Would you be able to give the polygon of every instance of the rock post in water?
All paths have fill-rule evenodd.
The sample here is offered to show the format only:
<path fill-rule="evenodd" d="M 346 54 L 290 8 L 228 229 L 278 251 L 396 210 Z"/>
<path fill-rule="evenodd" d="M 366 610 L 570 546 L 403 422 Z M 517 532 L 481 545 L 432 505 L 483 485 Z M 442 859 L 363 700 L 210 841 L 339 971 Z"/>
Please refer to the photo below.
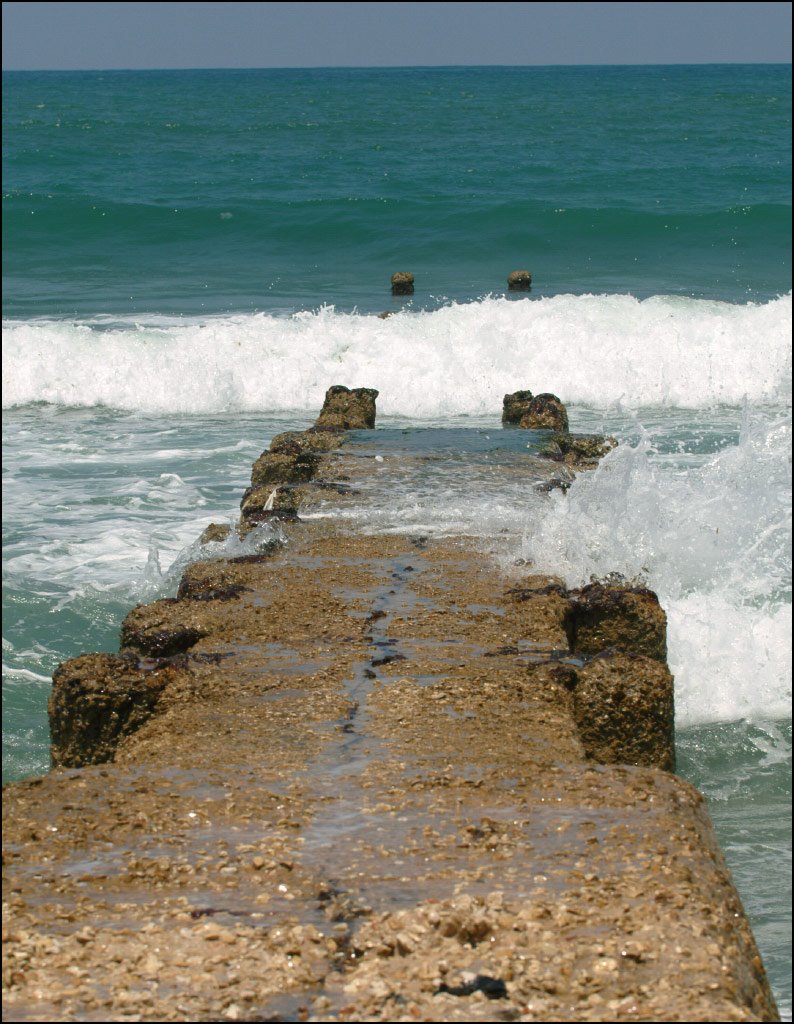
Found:
<path fill-rule="evenodd" d="M 502 426 L 516 426 L 527 429 L 550 430 L 555 432 L 537 452 L 540 457 L 562 462 L 576 470 L 593 469 L 601 459 L 617 446 L 617 441 L 614 437 L 598 435 L 570 434 L 567 409 L 558 397 L 547 392 L 534 397 L 529 389 L 503 395 Z"/>
<path fill-rule="evenodd" d="M 395 272 L 391 278 L 391 290 L 393 295 L 410 295 L 414 293 L 414 275 L 409 272 Z"/>
<path fill-rule="evenodd" d="M 511 425 L 518 426 L 524 416 L 528 413 L 530 404 L 534 396 L 530 390 L 520 390 L 513 393 L 505 394 L 503 400 L 502 422 L 503 426 Z"/>
<path fill-rule="evenodd" d="M 666 663 L 667 653 L 666 617 L 655 593 L 644 587 L 618 581 L 614 583 L 595 582 L 571 593 L 575 603 L 572 637 L 572 649 L 578 654 L 593 655 L 608 649 L 631 652 Z"/>
<path fill-rule="evenodd" d="M 199 544 L 203 546 L 213 543 L 225 543 L 231 534 L 231 526 L 228 524 L 221 524 L 212 522 L 206 527 L 199 538 Z"/>
<path fill-rule="evenodd" d="M 322 409 L 315 426 L 320 429 L 338 429 L 342 430 L 373 429 L 375 424 L 377 390 L 369 388 L 348 389 L 344 386 L 337 385 L 328 389 Z"/>
<path fill-rule="evenodd" d="M 530 401 L 526 411 L 519 423 L 519 427 L 527 429 L 547 429 L 564 433 L 569 431 L 569 425 L 567 411 L 561 400 L 556 395 L 545 393 L 536 396 Z"/>
<path fill-rule="evenodd" d="M 614 437 L 602 435 L 577 435 L 566 432 L 558 432 L 553 437 L 552 442 L 559 450 L 562 461 L 579 469 L 595 468 L 600 460 L 616 447 L 618 443 Z"/>
<path fill-rule="evenodd" d="M 531 289 L 532 276 L 530 272 L 526 270 L 514 270 L 509 274 L 507 279 L 508 289 L 511 291 L 527 291 Z"/>
<path fill-rule="evenodd" d="M 266 521 L 296 519 L 299 505 L 307 493 L 323 484 L 315 480 L 322 457 L 341 445 L 344 431 L 356 429 L 373 429 L 375 424 L 377 390 L 369 388 L 350 389 L 336 384 L 327 390 L 323 407 L 314 427 L 304 431 L 288 431 L 274 437 L 268 450 L 262 453 L 252 467 L 251 485 L 245 492 L 241 501 L 240 535 L 245 536 L 250 530 Z"/>

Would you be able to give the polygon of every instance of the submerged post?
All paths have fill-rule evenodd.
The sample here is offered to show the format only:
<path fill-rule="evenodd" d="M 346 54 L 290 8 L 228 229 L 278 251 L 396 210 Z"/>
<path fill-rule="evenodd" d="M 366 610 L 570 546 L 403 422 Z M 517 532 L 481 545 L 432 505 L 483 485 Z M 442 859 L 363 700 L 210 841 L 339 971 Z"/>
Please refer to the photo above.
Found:
<path fill-rule="evenodd" d="M 409 272 L 395 272 L 391 278 L 391 290 L 393 295 L 409 295 L 414 293 L 414 275 Z"/>
<path fill-rule="evenodd" d="M 518 426 L 524 416 L 528 413 L 530 404 L 533 399 L 533 393 L 529 390 L 520 390 L 503 396 L 502 425 L 509 425 Z"/>
<path fill-rule="evenodd" d="M 537 429 L 548 429 L 560 432 L 567 433 L 569 429 L 567 410 L 562 402 L 557 396 L 550 393 L 543 393 L 532 398 L 528 405 L 526 410 L 519 423 L 520 428 Z"/>
<path fill-rule="evenodd" d="M 317 428 L 349 430 L 364 429 L 373 429 L 375 425 L 376 409 L 375 402 L 379 393 L 375 388 L 360 388 L 350 389 L 342 385 L 334 385 L 327 390 L 323 406 L 315 425 Z"/>
<path fill-rule="evenodd" d="M 508 289 L 512 291 L 527 291 L 531 289 L 532 276 L 530 272 L 526 270 L 514 270 L 509 274 L 507 279 Z"/>

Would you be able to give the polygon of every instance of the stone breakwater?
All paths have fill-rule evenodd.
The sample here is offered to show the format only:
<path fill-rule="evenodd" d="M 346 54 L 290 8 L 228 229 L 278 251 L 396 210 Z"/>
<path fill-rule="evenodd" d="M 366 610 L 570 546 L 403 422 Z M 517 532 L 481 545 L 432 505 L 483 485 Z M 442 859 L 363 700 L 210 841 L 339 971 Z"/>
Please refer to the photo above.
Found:
<path fill-rule="evenodd" d="M 344 510 L 385 499 L 412 462 L 405 454 L 387 458 L 344 432 L 373 427 L 376 392 L 333 388 L 316 427 L 277 437 L 255 465 L 241 508 L 240 532 L 268 532 L 258 554 L 221 558 L 225 528 L 205 530 L 206 559 L 186 569 L 176 597 L 133 609 L 122 624 L 120 653 L 76 657 L 56 671 L 50 708 L 54 771 L 5 788 L 4 982 L 6 1020 L 765 1021 L 778 1019 L 755 943 L 718 847 L 702 796 L 674 775 L 673 682 L 666 665 L 665 614 L 650 591 L 619 579 L 574 590 L 524 564 L 499 572 L 490 546 L 462 538 L 370 534 L 345 527 Z M 594 464 L 611 442 L 560 433 L 539 453 L 490 467 L 543 490 Z"/>

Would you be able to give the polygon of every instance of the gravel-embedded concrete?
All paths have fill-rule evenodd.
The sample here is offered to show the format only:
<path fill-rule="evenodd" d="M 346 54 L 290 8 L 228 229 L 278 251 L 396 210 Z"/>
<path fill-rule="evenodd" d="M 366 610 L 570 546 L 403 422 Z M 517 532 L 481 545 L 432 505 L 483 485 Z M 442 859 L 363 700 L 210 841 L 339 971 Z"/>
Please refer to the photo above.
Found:
<path fill-rule="evenodd" d="M 280 522 L 284 543 L 251 557 L 194 563 L 185 574 L 178 598 L 137 608 L 124 620 L 121 654 L 75 658 L 57 672 L 51 710 L 58 770 L 6 788 L 4 804 L 5 1020 L 753 1021 L 778 1019 L 756 947 L 699 793 L 667 770 L 673 757 L 672 683 L 663 656 L 663 611 L 638 587 L 569 594 L 562 582 L 517 565 L 506 574 L 482 540 L 358 534 L 331 519 Z M 314 478 L 327 485 L 339 479 L 343 456 L 325 454 Z M 299 492 L 300 509 L 328 501 L 313 482 Z M 333 491 L 340 507 L 357 496 Z"/>

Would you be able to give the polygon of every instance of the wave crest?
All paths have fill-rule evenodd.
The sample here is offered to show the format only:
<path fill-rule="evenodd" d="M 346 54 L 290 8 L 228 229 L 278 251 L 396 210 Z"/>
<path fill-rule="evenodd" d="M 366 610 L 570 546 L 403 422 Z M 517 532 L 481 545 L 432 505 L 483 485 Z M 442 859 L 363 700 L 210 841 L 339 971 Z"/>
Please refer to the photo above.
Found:
<path fill-rule="evenodd" d="M 628 295 L 566 295 L 519 301 L 493 297 L 425 312 L 404 310 L 387 319 L 337 312 L 332 306 L 284 317 L 261 313 L 196 320 L 162 319 L 111 322 L 108 318 L 79 323 L 60 321 L 11 321 L 4 326 L 3 407 L 41 402 L 78 407 L 106 406 L 126 410 L 187 413 L 318 410 L 326 387 L 336 383 L 380 389 L 379 412 L 418 418 L 499 413 L 503 393 L 521 388 L 556 392 L 568 403 L 601 408 L 611 405 L 696 407 L 780 402 L 790 395 L 791 294 L 761 305 L 663 297 L 640 300 Z"/>

